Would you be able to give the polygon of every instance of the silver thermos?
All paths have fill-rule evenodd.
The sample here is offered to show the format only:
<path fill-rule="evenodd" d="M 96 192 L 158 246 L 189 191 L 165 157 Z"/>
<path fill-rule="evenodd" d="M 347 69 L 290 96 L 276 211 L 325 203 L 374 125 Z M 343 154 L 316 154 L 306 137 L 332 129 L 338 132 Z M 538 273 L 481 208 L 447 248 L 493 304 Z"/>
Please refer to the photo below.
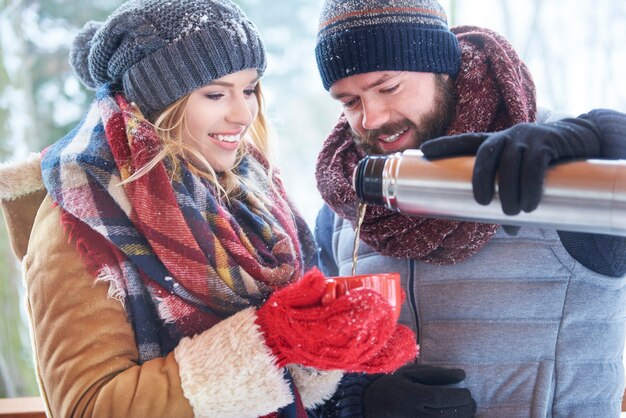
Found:
<path fill-rule="evenodd" d="M 426 159 L 419 150 L 407 150 L 401 153 L 384 156 L 369 156 L 360 161 L 355 171 L 354 185 L 358 196 L 364 202 L 381 205 L 406 215 L 442 218 L 522 226 L 530 225 L 568 231 L 586 232 L 626 236 L 626 160 L 586 160 L 557 164 L 549 168 L 545 178 L 543 196 L 537 209 L 531 212 L 510 216 L 503 213 L 497 191 L 492 202 L 484 207 L 474 200 L 471 180 L 475 157 L 460 157 L 432 160 Z"/>

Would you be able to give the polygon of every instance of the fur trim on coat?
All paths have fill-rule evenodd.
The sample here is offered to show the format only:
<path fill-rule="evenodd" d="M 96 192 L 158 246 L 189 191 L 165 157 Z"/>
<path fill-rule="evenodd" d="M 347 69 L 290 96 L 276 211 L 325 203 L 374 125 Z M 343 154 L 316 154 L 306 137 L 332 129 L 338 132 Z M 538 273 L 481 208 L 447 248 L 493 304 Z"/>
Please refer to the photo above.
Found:
<path fill-rule="evenodd" d="M 12 200 L 39 190 L 43 190 L 44 186 L 42 178 L 40 162 L 41 160 L 41 154 L 32 152 L 26 160 L 22 161 L 0 163 L 0 200 Z"/>

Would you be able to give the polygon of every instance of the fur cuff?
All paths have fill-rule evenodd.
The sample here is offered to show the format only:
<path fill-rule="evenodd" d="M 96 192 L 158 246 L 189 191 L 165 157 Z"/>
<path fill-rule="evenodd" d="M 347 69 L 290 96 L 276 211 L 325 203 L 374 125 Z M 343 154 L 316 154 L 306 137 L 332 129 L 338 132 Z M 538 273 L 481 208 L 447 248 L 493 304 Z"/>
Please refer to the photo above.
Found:
<path fill-rule="evenodd" d="M 255 320 L 257 312 L 252 308 L 248 308 L 220 322 L 210 329 L 191 338 L 183 338 L 174 351 L 175 357 L 179 365 L 182 388 L 194 411 L 195 417 L 256 417 L 268 414 L 291 403 L 293 399 L 288 383 L 283 377 L 283 370 L 275 365 L 276 360 L 267 346 Z"/>
<path fill-rule="evenodd" d="M 44 189 L 40 163 L 41 155 L 38 153 L 31 153 L 26 161 L 0 163 L 0 200 L 12 200 L 36 191 Z"/>
<path fill-rule="evenodd" d="M 343 375 L 343 372 L 338 370 L 334 371 L 320 371 L 315 369 L 293 364 L 287 366 L 291 374 L 302 399 L 305 408 L 309 409 L 320 405 L 334 394 Z"/>

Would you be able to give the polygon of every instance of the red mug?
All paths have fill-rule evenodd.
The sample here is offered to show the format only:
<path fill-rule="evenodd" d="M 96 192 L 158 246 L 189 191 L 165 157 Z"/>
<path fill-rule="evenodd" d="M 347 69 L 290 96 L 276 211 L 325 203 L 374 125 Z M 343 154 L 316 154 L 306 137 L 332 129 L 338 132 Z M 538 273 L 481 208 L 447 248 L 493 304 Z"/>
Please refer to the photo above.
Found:
<path fill-rule="evenodd" d="M 344 295 L 351 290 L 359 288 L 365 288 L 373 290 L 382 295 L 385 300 L 390 304 L 393 310 L 395 320 L 397 321 L 400 315 L 401 307 L 403 300 L 401 288 L 400 274 L 396 272 L 390 273 L 381 273 L 367 274 L 352 276 L 330 277 L 326 278 L 326 289 L 321 301 L 322 305 L 327 305 L 340 296 Z"/>

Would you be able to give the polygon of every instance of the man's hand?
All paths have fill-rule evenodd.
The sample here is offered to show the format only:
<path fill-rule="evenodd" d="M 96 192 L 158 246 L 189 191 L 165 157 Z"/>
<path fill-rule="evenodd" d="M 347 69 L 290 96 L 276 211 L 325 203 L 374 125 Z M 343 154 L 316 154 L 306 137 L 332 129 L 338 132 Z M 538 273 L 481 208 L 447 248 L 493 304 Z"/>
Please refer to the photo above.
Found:
<path fill-rule="evenodd" d="M 551 163 L 583 158 L 597 158 L 601 156 L 602 146 L 602 132 L 589 117 L 565 119 L 554 123 L 523 123 L 504 130 L 492 133 L 472 133 L 438 138 L 426 142 L 420 147 L 426 158 L 436 158 L 475 154 L 476 158 L 472 180 L 475 200 L 484 205 L 490 203 L 493 197 L 497 178 L 499 195 L 504 213 L 514 215 L 522 211 L 529 212 L 536 209 L 541 199 L 545 174 L 548 167 Z"/>
<path fill-rule="evenodd" d="M 401 368 L 392 374 L 382 375 L 369 384 L 364 391 L 362 399 L 365 418 L 395 417 L 432 417 L 453 418 L 473 417 L 476 411 L 476 405 L 468 389 L 451 387 L 447 386 L 461 382 L 466 377 L 463 370 L 411 364 Z"/>

